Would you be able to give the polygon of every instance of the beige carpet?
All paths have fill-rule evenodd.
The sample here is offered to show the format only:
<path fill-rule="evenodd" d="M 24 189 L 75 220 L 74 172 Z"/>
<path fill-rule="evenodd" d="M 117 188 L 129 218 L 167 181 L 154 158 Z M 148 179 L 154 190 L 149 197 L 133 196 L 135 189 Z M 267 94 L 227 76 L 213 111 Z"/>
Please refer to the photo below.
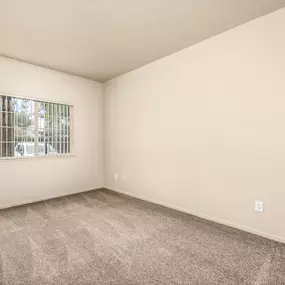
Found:
<path fill-rule="evenodd" d="M 26 284 L 30 285 L 53 284 L 59 285 L 102 284 L 130 285 L 143 284 L 193 284 L 210 285 L 221 284 L 228 285 L 233 284 L 272 285 L 285 284 L 285 246 L 259 237 L 146 202 L 117 194 L 106 190 L 99 190 L 0 211 L 0 285 Z"/>

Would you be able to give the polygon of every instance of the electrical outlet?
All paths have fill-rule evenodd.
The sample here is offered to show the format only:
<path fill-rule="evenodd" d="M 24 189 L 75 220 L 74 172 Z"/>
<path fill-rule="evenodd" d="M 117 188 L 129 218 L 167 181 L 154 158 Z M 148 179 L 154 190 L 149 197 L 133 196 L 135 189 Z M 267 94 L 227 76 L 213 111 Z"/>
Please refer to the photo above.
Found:
<path fill-rule="evenodd" d="M 117 180 L 118 180 L 119 176 L 119 174 L 117 173 L 114 174 L 114 179 Z"/>
<path fill-rule="evenodd" d="M 127 179 L 126 175 L 125 177 L 124 175 L 123 180 L 126 181 Z"/>
<path fill-rule="evenodd" d="M 264 203 L 261 201 L 255 201 L 255 211 L 260 212 L 264 212 Z"/>

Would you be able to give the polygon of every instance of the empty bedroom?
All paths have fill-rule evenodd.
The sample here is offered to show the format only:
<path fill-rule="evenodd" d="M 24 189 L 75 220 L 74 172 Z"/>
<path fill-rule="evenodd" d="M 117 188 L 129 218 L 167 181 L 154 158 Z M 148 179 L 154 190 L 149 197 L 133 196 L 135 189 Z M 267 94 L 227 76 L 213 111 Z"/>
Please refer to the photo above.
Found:
<path fill-rule="evenodd" d="M 0 285 L 235 285 L 285 285 L 285 108 L 285 0 L 49 0 L 0 0 Z"/>

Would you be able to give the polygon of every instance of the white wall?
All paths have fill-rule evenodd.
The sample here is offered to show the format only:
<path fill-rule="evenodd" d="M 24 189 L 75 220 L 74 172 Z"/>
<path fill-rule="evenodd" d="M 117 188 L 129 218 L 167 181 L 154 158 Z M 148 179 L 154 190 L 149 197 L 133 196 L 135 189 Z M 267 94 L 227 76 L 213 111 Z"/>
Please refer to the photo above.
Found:
<path fill-rule="evenodd" d="M 285 228 L 284 224 L 285 210 L 285 32 L 285 8 L 263 17 L 234 29 L 112 80 L 105 85 L 105 153 L 106 187 L 176 207 L 207 217 L 285 241 Z M 254 213 L 254 199 L 265 201 L 265 213 Z M 119 180 L 115 181 L 113 174 L 119 172 Z M 124 174 L 128 180 L 123 179 Z"/>
<path fill-rule="evenodd" d="M 102 187 L 103 182 L 102 180 L 103 176 L 102 167 L 103 163 L 102 146 L 102 84 L 76 77 L 12 60 L 0 56 L 0 94 L 3 93 L 31 98 L 35 98 L 52 101 L 63 102 L 74 104 L 74 135 L 75 141 L 74 150 L 75 156 L 58 158 L 39 158 L 23 160 L 0 161 L 0 208 L 10 205 L 20 204 L 29 201 L 41 200 L 50 197 L 71 194 L 71 193 L 94 189 Z"/>

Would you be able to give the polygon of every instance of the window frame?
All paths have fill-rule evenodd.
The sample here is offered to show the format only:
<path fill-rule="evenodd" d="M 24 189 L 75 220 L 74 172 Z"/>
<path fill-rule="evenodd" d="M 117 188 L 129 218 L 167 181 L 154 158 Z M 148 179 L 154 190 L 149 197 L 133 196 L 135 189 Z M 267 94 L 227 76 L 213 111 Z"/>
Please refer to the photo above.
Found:
<path fill-rule="evenodd" d="M 42 98 L 37 98 L 22 96 L 14 95 L 0 92 L 0 96 L 10 97 L 13 98 L 32 101 L 34 105 L 34 133 L 35 155 L 31 156 L 10 156 L 0 157 L 0 162 L 3 161 L 17 160 L 36 159 L 43 158 L 41 159 L 56 158 L 71 157 L 75 156 L 74 151 L 74 104 L 66 102 L 49 100 Z M 39 143 L 41 143 L 38 138 L 39 124 L 39 108 L 38 110 L 39 104 L 37 103 L 46 103 L 67 106 L 69 110 L 69 123 L 70 127 L 69 134 L 70 138 L 69 139 L 69 146 L 70 150 L 69 153 L 57 153 L 39 154 L 38 150 L 39 148 Z M 0 140 L 0 145 L 2 142 Z"/>

